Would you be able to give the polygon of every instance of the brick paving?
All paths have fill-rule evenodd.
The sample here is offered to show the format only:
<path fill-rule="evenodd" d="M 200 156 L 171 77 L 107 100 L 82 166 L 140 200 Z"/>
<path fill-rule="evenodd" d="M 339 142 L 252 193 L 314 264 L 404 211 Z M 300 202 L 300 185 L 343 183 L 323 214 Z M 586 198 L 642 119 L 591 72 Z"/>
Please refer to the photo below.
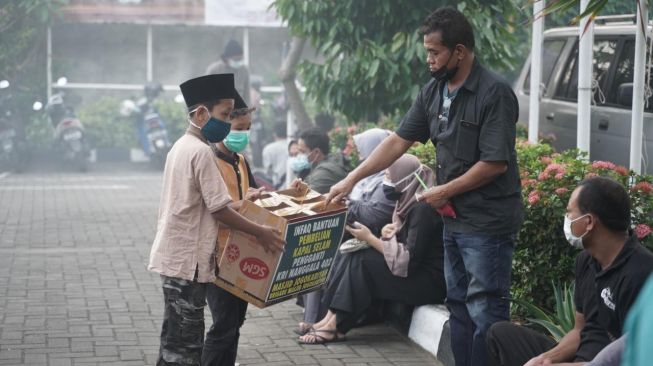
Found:
<path fill-rule="evenodd" d="M 161 174 L 146 167 L 116 164 L 95 166 L 89 173 L 56 172 L 48 170 L 17 175 L 0 175 L 0 365 L 69 366 L 112 365 L 153 365 L 156 359 L 162 309 L 162 299 L 159 277 L 145 270 L 155 229 Z M 440 365 L 434 358 L 385 325 L 368 326 L 349 332 L 348 342 L 323 346 L 298 345 L 292 330 L 301 316 L 301 310 L 290 301 L 264 309 L 250 307 L 241 337 L 238 362 L 242 365 Z"/>

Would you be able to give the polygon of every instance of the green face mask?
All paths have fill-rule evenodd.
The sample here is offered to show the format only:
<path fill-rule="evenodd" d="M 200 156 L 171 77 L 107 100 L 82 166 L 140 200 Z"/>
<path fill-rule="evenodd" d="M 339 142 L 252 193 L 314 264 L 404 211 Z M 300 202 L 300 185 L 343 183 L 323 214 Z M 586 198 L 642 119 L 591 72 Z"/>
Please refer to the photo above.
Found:
<path fill-rule="evenodd" d="M 226 137 L 223 141 L 224 145 L 232 152 L 238 153 L 244 150 L 247 146 L 249 142 L 249 131 L 231 131 Z"/>

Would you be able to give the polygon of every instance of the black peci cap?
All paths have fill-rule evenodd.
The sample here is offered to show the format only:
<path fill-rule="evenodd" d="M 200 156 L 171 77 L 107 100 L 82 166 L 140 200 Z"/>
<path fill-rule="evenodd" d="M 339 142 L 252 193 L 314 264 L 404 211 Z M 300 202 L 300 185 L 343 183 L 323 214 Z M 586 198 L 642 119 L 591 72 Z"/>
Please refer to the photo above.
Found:
<path fill-rule="evenodd" d="M 234 109 L 243 109 L 248 108 L 247 104 L 245 102 L 238 92 L 236 91 L 235 90 L 234 101 L 235 101 L 234 105 Z"/>
<path fill-rule="evenodd" d="M 237 94 L 234 87 L 234 74 L 211 74 L 188 80 L 179 85 L 186 104 L 189 108 L 200 103 L 214 101 L 221 99 L 234 99 Z"/>

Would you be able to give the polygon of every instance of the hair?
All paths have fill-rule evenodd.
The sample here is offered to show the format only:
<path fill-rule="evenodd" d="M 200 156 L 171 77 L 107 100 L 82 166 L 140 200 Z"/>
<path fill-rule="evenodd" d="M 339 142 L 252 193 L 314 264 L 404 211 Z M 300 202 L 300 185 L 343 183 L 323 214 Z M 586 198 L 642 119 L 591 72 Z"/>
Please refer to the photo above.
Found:
<path fill-rule="evenodd" d="M 453 7 L 443 7 L 436 10 L 426 17 L 422 25 L 419 29 L 419 33 L 423 36 L 435 32 L 440 31 L 443 45 L 450 49 L 454 49 L 457 44 L 461 44 L 471 51 L 473 51 L 475 44 L 473 28 L 464 15 Z"/>
<path fill-rule="evenodd" d="M 282 138 L 288 137 L 287 136 L 287 129 L 286 122 L 281 120 L 275 123 L 274 128 L 274 133 L 277 137 Z"/>
<path fill-rule="evenodd" d="M 323 112 L 318 114 L 315 117 L 315 122 L 316 126 L 320 128 L 323 131 L 327 133 L 334 127 L 335 121 L 334 117 L 332 115 Z"/>
<path fill-rule="evenodd" d="M 288 152 L 290 149 L 290 147 L 296 144 L 298 144 L 298 141 L 295 139 L 291 139 L 288 144 Z"/>
<path fill-rule="evenodd" d="M 577 199 L 579 210 L 584 214 L 590 213 L 597 216 L 603 225 L 611 231 L 627 231 L 630 227 L 631 207 L 629 195 L 626 190 L 621 184 L 610 178 L 606 177 L 593 177 L 582 181 L 578 187 L 583 187 L 578 193 Z"/>
<path fill-rule="evenodd" d="M 299 138 L 303 140 L 307 147 L 312 150 L 316 148 L 320 149 L 324 155 L 329 155 L 329 138 L 327 133 L 318 128 L 314 127 L 304 131 L 300 134 Z"/>

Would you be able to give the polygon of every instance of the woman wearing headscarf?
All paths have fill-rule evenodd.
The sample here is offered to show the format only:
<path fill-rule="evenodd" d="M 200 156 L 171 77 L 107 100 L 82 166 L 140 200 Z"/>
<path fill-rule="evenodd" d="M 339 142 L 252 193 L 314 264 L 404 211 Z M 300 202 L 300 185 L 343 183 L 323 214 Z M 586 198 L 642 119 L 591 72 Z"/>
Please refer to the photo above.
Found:
<path fill-rule="evenodd" d="M 349 197 L 348 208 L 348 222 L 357 221 L 368 227 L 374 235 L 379 236 L 382 228 L 391 221 L 395 202 L 386 198 L 383 192 L 383 182 L 385 173 L 381 171 L 362 180 L 355 185 Z M 391 132 L 378 128 L 373 128 L 353 136 L 354 144 L 358 150 L 359 156 L 361 161 L 365 160 L 372 152 Z"/>
<path fill-rule="evenodd" d="M 323 297 L 329 308 L 327 315 L 306 334 L 298 339 L 301 344 L 320 344 L 344 340 L 344 335 L 354 327 L 358 318 L 369 307 L 373 300 L 380 299 L 400 302 L 412 305 L 419 305 L 443 302 L 446 293 L 443 266 L 442 219 L 427 203 L 417 201 L 415 197 L 424 190 L 416 175 L 429 187 L 435 183 L 435 174 L 414 156 L 405 154 L 387 169 L 383 189 L 387 198 L 396 201 L 391 223 L 383 228 L 381 237 L 374 236 L 367 227 L 359 223 L 348 226 L 347 230 L 357 239 L 368 242 L 371 248 L 345 254 L 336 269 Z"/>
<path fill-rule="evenodd" d="M 368 227 L 374 235 L 379 236 L 382 228 L 392 220 L 392 213 L 396 203 L 386 198 L 383 191 L 384 172 L 380 172 L 358 182 L 350 194 L 348 204 L 348 222 L 357 221 Z M 302 335 L 311 329 L 312 324 L 323 318 L 328 310 L 328 304 L 324 304 L 322 291 L 316 291 L 303 297 L 304 309 L 303 320 L 299 323 L 295 333 Z M 353 136 L 354 144 L 362 161 L 366 159 L 372 152 L 391 132 L 378 128 L 373 128 Z M 350 239 L 352 235 L 345 235 L 344 240 Z"/>

